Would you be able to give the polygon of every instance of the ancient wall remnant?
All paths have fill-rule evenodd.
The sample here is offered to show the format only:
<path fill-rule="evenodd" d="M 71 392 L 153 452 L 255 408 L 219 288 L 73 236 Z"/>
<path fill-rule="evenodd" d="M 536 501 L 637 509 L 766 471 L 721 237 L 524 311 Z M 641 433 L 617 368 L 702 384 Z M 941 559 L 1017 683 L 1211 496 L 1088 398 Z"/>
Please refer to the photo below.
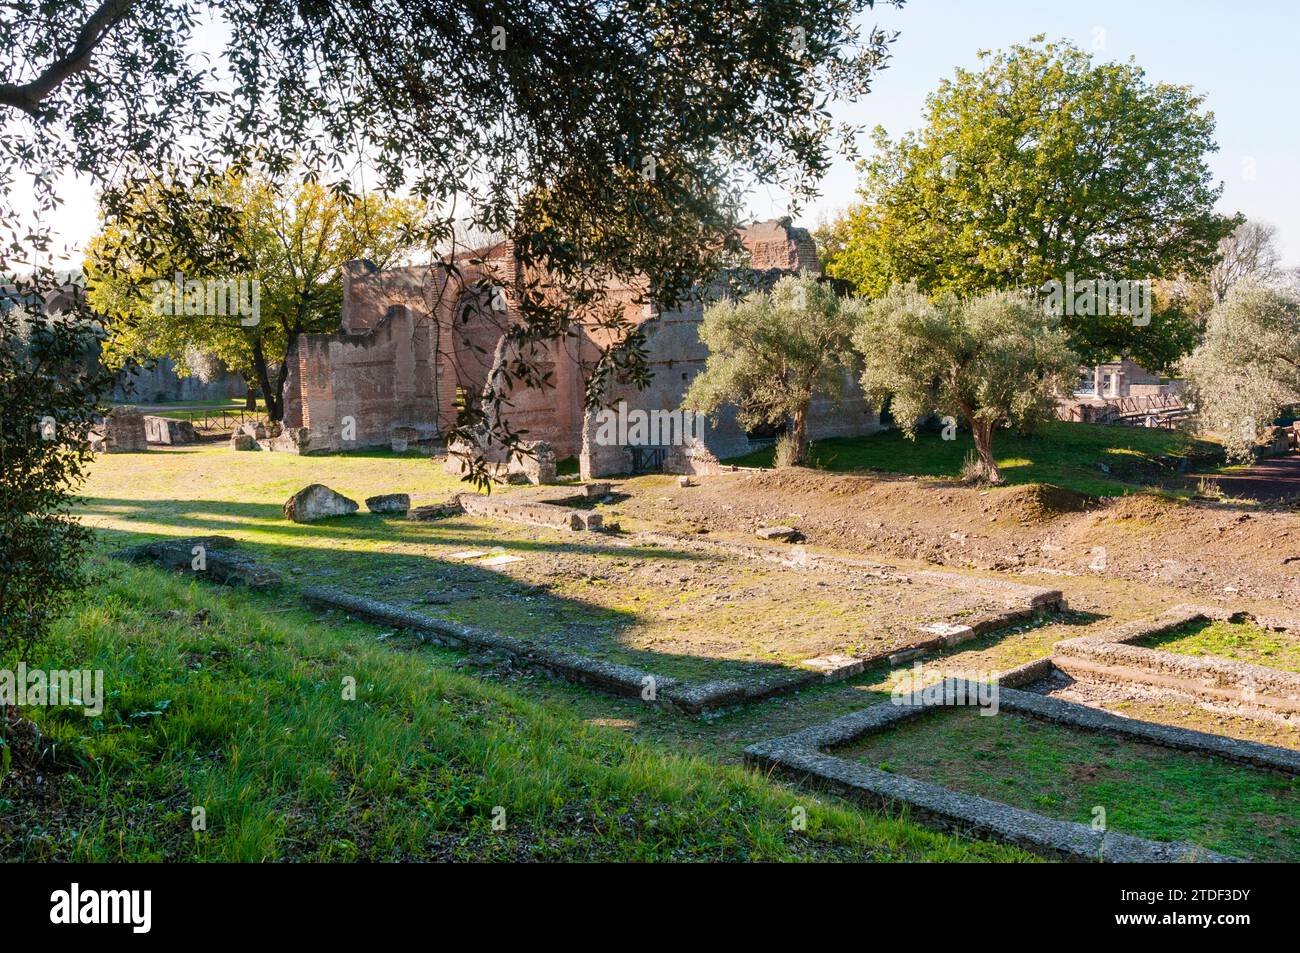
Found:
<path fill-rule="evenodd" d="M 381 446 L 427 446 L 444 439 L 454 427 L 458 404 L 490 393 L 501 397 L 498 423 L 528 441 L 546 443 L 557 461 L 579 456 L 583 477 L 653 470 L 686 473 L 706 473 L 718 460 L 747 453 L 752 445 L 729 407 L 687 439 L 643 445 L 598 440 L 593 414 L 585 405 L 588 378 L 595 361 L 611 342 L 610 332 L 586 326 L 561 339 L 521 345 L 506 332 L 523 322 L 517 308 L 525 274 L 510 243 L 503 242 L 459 255 L 433 266 L 380 270 L 367 261 L 348 262 L 343 271 L 343 314 L 337 333 L 300 335 L 291 351 L 285 394 L 285 428 L 307 430 L 312 451 Z M 608 284 L 604 295 L 643 336 L 652 379 L 645 389 L 617 379 L 607 387 L 606 403 L 641 411 L 676 412 L 692 379 L 703 370 L 708 354 L 698 335 L 705 304 L 736 287 L 719 279 L 673 310 L 659 310 L 641 281 Z M 744 271 L 751 287 L 763 286 L 797 270 L 819 273 L 815 244 L 808 232 L 783 219 L 750 225 L 738 236 L 751 259 Z M 810 428 L 814 438 L 860 434 L 877 429 L 879 421 L 851 379 L 848 400 L 840 406 L 818 400 L 812 409 Z M 487 438 L 473 450 L 506 474 L 521 467 L 507 446 L 494 447 Z M 539 369 L 545 384 L 530 387 L 508 371 L 522 360 Z"/>

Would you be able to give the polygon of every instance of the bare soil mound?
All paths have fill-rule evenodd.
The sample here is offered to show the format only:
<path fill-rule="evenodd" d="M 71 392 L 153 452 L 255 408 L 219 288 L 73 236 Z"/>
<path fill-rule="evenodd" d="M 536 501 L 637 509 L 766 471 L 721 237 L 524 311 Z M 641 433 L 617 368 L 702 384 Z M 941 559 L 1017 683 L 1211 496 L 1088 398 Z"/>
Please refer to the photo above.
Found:
<path fill-rule="evenodd" d="M 1278 508 L 1190 502 L 1152 492 L 1099 500 L 1048 483 L 984 489 L 950 480 L 874 474 L 836 474 L 795 468 L 716 475 L 685 489 L 658 477 L 623 482 L 628 498 L 617 505 L 622 514 L 676 532 L 748 532 L 765 525 L 796 525 L 811 544 L 868 554 L 876 553 L 955 567 L 1068 576 L 1102 573 L 1131 580 L 1170 585 L 1198 594 L 1234 598 L 1251 595 L 1300 605 L 1300 513 Z"/>

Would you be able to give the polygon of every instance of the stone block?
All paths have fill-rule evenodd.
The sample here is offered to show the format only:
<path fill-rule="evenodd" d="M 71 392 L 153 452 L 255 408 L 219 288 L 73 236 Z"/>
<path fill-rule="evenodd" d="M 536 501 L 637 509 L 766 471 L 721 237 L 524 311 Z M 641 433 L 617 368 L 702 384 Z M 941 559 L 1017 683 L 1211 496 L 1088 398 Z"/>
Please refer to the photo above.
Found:
<path fill-rule="evenodd" d="M 954 646 L 975 637 L 977 633 L 971 626 L 944 622 L 926 623 L 918 627 L 919 631 L 931 635 L 938 636 L 943 639 L 945 645 Z"/>
<path fill-rule="evenodd" d="M 799 666 L 819 673 L 828 681 L 836 681 L 852 677 L 862 672 L 865 667 L 865 660 L 837 654 L 832 654 L 803 660 Z"/>
<path fill-rule="evenodd" d="M 356 502 L 321 484 L 312 484 L 299 491 L 284 504 L 283 511 L 285 518 L 301 523 L 310 522 L 331 517 L 355 513 L 359 508 Z"/>
<path fill-rule="evenodd" d="M 802 538 L 801 534 L 794 528 L 785 526 L 762 527 L 756 531 L 756 536 L 760 539 L 771 541 L 795 542 Z"/>
<path fill-rule="evenodd" d="M 464 510 L 458 500 L 454 499 L 447 502 L 417 507 L 410 510 L 407 515 L 408 519 L 418 521 L 429 521 L 447 518 L 463 514 Z"/>
<path fill-rule="evenodd" d="M 405 452 L 420 439 L 420 433 L 415 427 L 397 426 L 392 428 L 390 436 L 390 446 L 393 452 Z"/>
<path fill-rule="evenodd" d="M 577 530 L 598 530 L 603 528 L 603 519 L 600 514 L 582 511 L 573 511 L 569 517 L 571 528 Z"/>
<path fill-rule="evenodd" d="M 230 445 L 230 449 L 236 451 L 259 451 L 261 448 L 257 440 L 247 433 L 237 431 L 231 435 Z"/>
<path fill-rule="evenodd" d="M 408 494 L 400 493 L 373 496 L 365 499 L 365 505 L 373 513 L 396 513 L 405 514 L 410 510 L 410 498 Z"/>
<path fill-rule="evenodd" d="M 187 420 L 176 420 L 159 416 L 147 415 L 143 418 L 145 426 L 146 439 L 148 443 L 163 445 L 174 445 L 195 443 L 197 439 L 194 428 L 191 422 Z"/>
<path fill-rule="evenodd" d="M 522 476 L 528 483 L 535 485 L 549 485 L 557 482 L 557 463 L 556 456 L 550 444 L 544 441 L 533 441 L 521 445 L 521 451 L 512 456 L 509 466 L 510 477 Z"/>
<path fill-rule="evenodd" d="M 147 451 L 148 445 L 144 416 L 132 408 L 114 408 L 107 416 L 100 431 L 102 437 L 99 442 L 102 449 L 111 452 L 128 452 Z"/>

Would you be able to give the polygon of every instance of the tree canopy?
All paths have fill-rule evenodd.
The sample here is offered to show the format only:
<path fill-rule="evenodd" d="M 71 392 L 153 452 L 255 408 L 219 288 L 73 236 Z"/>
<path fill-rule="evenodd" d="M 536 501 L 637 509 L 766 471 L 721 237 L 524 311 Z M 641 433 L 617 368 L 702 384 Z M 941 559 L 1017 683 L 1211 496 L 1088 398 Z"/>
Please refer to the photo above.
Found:
<path fill-rule="evenodd" d="M 797 202 L 813 193 L 836 148 L 850 142 L 849 127 L 831 121 L 828 103 L 862 96 L 887 58 L 891 35 L 856 25 L 875 0 L 818 0 L 737 5 L 688 0 L 589 3 L 584 0 L 495 0 L 485 3 L 388 0 L 362 5 L 320 1 L 287 4 L 252 0 L 76 0 L 58 5 L 19 2 L 0 9 L 0 116 L 14 134 L 1 139 L 0 191 L 11 202 L 22 171 L 52 192 L 54 170 L 85 173 L 97 184 L 116 186 L 105 199 L 114 218 L 131 213 L 134 192 L 161 168 L 215 169 L 256 159 L 277 179 L 299 161 L 339 190 L 405 193 L 434 210 L 423 243 L 437 262 L 467 228 L 509 238 L 524 266 L 545 267 L 545 279 L 521 288 L 520 323 L 508 332 L 522 354 L 534 340 L 561 337 L 578 321 L 602 327 L 612 343 L 591 375 L 588 399 L 597 401 L 612 361 L 635 361 L 636 350 L 617 347 L 632 332 L 619 309 L 602 306 L 604 282 L 650 276 L 646 294 L 670 308 L 734 246 L 740 189 L 766 184 L 786 188 Z M 502 416 L 467 405 L 453 438 L 470 444 L 478 424 Z M 210 61 L 189 52 L 196 36 L 225 43 Z M 44 241 L 19 232 L 11 248 L 24 257 Z M 622 372 L 644 381 L 646 367 L 621 367 Z"/>
<path fill-rule="evenodd" d="M 1234 284 L 1223 301 L 1209 313 L 1203 340 L 1183 364 L 1195 396 L 1200 417 L 1206 427 L 1222 434 L 1231 456 L 1246 460 L 1259 432 L 1274 421 L 1284 408 L 1300 402 L 1300 297 L 1292 290 L 1249 279 Z"/>
<path fill-rule="evenodd" d="M 170 358 L 182 373 L 190 373 L 196 354 L 217 357 L 230 369 L 258 382 L 272 420 L 282 419 L 287 350 L 300 332 L 332 332 L 338 328 L 342 301 L 340 266 L 351 259 L 368 258 L 382 268 L 409 250 L 421 231 L 423 211 L 415 201 L 339 194 L 312 180 L 282 186 L 262 175 L 229 173 L 199 183 L 154 181 L 151 187 L 136 193 L 130 213 L 110 218 L 88 247 L 86 263 L 90 302 L 98 311 L 119 316 L 110 326 L 104 357 L 113 365 L 124 359 Z M 253 288 L 231 287 L 257 306 L 253 317 L 228 304 L 223 315 L 179 306 L 172 283 L 189 279 L 199 286 L 216 272 L 216 281 L 257 283 Z M 218 239 L 197 264 L 186 236 L 199 231 L 213 208 L 221 208 L 229 217 L 228 225 L 211 233 Z M 136 226 L 150 220 L 148 237 Z"/>
<path fill-rule="evenodd" d="M 999 288 L 1038 288 L 1050 281 L 1105 279 L 1137 280 L 1205 273 L 1216 258 L 1216 245 L 1238 222 L 1212 210 L 1222 187 L 1213 183 L 1204 157 L 1215 150 L 1213 115 L 1203 110 L 1204 97 L 1183 86 L 1150 82 L 1134 63 L 1099 62 L 1070 43 L 1044 43 L 1041 37 L 998 53 L 984 52 L 981 70 L 959 70 L 928 97 L 923 128 L 893 141 L 877 127 L 875 156 L 864 164 L 858 204 L 850 211 L 845 234 L 826 231 L 843 242 L 828 271 L 853 282 L 859 292 L 880 297 L 893 283 L 914 281 L 926 293 L 968 295 Z M 1164 311 L 1144 326 L 1114 315 L 1070 316 L 1064 324 L 1075 349 L 1092 361 L 1126 353 L 1153 368 L 1167 367 L 1191 341 L 1177 311 Z"/>
<path fill-rule="evenodd" d="M 895 286 L 869 306 L 853 340 L 865 363 L 861 384 L 868 399 L 878 403 L 892 396 L 892 411 L 903 432 L 914 438 L 920 421 L 935 413 L 966 421 L 972 429 L 981 475 L 994 483 L 1002 479 L 991 448 L 996 430 L 1007 425 L 1028 428 L 1052 417 L 1057 395 L 1069 392 L 1077 374 L 1078 356 L 1069 348 L 1065 333 L 1051 326 L 1031 296 L 1014 292 L 990 292 L 964 300 L 946 294 L 933 301 L 913 286 Z"/>
<path fill-rule="evenodd" d="M 857 363 L 849 340 L 861 311 L 861 301 L 839 296 L 830 283 L 806 275 L 781 278 L 770 290 L 755 290 L 738 299 L 727 297 L 706 307 L 699 335 L 709 350 L 705 370 L 692 381 L 682 406 L 711 415 L 726 403 L 737 406 L 739 423 L 750 429 L 765 424 L 789 427 L 793 464 L 804 463 L 808 452 L 808 409 L 814 397 L 840 400 Z"/>

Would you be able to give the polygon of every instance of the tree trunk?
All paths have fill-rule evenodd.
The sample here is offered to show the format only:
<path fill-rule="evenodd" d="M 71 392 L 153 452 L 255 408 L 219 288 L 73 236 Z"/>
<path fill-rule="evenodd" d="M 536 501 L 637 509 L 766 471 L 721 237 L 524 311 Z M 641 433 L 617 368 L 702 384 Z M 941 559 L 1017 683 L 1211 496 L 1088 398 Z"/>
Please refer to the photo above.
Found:
<path fill-rule="evenodd" d="M 268 363 L 260 337 L 252 341 L 252 353 L 253 363 L 260 389 L 266 403 L 268 419 L 275 422 L 283 421 L 283 402 L 282 395 L 284 380 L 284 373 L 279 374 L 278 386 L 273 386 L 270 376 Z"/>
<path fill-rule="evenodd" d="M 246 394 L 245 411 L 250 412 L 255 412 L 257 408 L 257 400 L 259 392 L 256 382 L 249 376 L 245 375 L 244 380 L 246 387 Z"/>
<path fill-rule="evenodd" d="M 972 419 L 972 432 L 977 453 L 984 478 L 991 483 L 1002 483 L 1003 479 L 992 452 L 993 433 L 997 422 L 981 419 Z"/>
<path fill-rule="evenodd" d="M 807 464 L 809 444 L 809 438 L 807 424 L 808 406 L 806 403 L 796 411 L 792 417 L 790 429 L 790 437 L 793 448 L 793 465 L 803 466 Z"/>

